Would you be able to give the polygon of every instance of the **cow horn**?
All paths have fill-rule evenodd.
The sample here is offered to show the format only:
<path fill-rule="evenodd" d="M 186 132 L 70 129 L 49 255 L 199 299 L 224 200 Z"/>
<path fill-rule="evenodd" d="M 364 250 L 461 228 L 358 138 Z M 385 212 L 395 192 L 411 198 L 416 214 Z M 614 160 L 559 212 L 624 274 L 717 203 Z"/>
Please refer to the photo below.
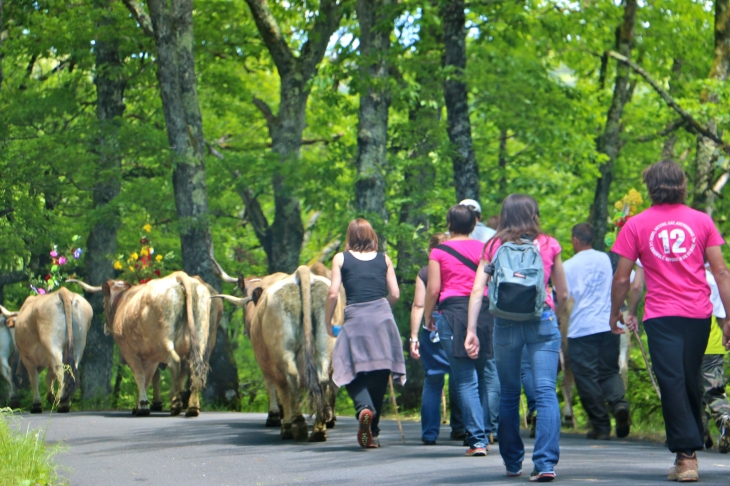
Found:
<path fill-rule="evenodd" d="M 240 298 L 229 295 L 223 294 L 211 295 L 211 299 L 220 298 L 226 300 L 239 307 L 244 307 L 253 300 L 249 297 Z"/>
<path fill-rule="evenodd" d="M 102 287 L 100 286 L 92 286 L 83 282 L 79 280 L 73 279 L 69 279 L 65 281 L 67 282 L 65 283 L 75 283 L 79 285 L 83 288 L 83 290 L 89 293 L 98 293 L 102 291 Z"/>
<path fill-rule="evenodd" d="M 0 313 L 7 318 L 13 317 L 19 314 L 17 313 L 19 312 L 11 312 L 9 311 L 1 305 L 0 306 Z"/>
<path fill-rule="evenodd" d="M 238 284 L 238 279 L 230 276 L 224 271 L 220 265 L 215 259 L 211 250 L 211 254 L 210 256 L 211 260 L 214 265 L 214 272 L 226 282 L 231 283 Z"/>

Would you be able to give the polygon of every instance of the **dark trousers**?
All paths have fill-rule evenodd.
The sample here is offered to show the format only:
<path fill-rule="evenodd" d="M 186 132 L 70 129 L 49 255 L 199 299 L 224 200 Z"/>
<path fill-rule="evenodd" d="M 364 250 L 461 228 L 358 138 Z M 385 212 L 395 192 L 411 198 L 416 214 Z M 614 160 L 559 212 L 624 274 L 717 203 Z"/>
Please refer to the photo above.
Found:
<path fill-rule="evenodd" d="M 683 452 L 690 453 L 703 448 L 703 427 L 702 418 L 703 412 L 701 380 L 701 364 L 708 340 L 711 320 L 680 317 L 661 317 L 647 320 L 644 324 L 648 339 L 652 363 L 662 395 L 661 401 L 668 447 L 671 452 Z"/>
<path fill-rule="evenodd" d="M 623 408 L 629 409 L 629 404 L 626 400 L 624 385 L 620 375 L 618 362 L 620 343 L 620 337 L 608 331 L 580 337 L 568 339 L 568 355 L 581 403 L 587 414 L 594 429 L 600 432 L 610 433 L 611 426 L 609 412 L 615 415 L 617 410 Z"/>
<path fill-rule="evenodd" d="M 365 409 L 371 410 L 374 415 L 371 427 L 373 436 L 378 436 L 380 430 L 378 426 L 383 404 L 384 397 L 389 380 L 390 370 L 387 369 L 368 372 L 363 372 L 357 373 L 355 380 L 345 386 L 354 403 L 356 411 L 356 417 L 359 417 L 360 412 Z"/>

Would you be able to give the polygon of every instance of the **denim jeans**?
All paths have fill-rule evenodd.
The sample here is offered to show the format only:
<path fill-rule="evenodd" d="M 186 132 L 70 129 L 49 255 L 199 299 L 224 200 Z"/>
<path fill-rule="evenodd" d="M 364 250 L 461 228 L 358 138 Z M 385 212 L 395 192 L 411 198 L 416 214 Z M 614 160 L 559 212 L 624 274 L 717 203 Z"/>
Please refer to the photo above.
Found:
<path fill-rule="evenodd" d="M 487 359 L 483 357 L 476 359 L 453 357 L 453 335 L 450 325 L 442 315 L 437 320 L 437 327 L 441 345 L 449 360 L 451 371 L 450 377 L 451 381 L 450 386 L 455 386 L 457 393 L 466 435 L 466 440 L 470 447 L 487 447 L 487 432 L 485 431 L 483 403 L 486 397 L 485 367 Z"/>
<path fill-rule="evenodd" d="M 532 367 L 531 367 L 527 352 L 527 346 L 525 345 L 522 350 L 521 373 L 521 380 L 527 402 L 528 412 L 535 412 L 536 410 L 535 394 L 532 371 Z"/>
<path fill-rule="evenodd" d="M 482 405 L 484 413 L 485 430 L 486 434 L 491 434 L 496 437 L 498 434 L 499 412 L 499 405 L 501 392 L 495 359 L 486 360 L 484 371 L 484 379 L 486 386 L 486 393 Z"/>
<path fill-rule="evenodd" d="M 495 317 L 494 338 L 495 355 L 501 388 L 499 434 L 500 453 L 508 471 L 515 472 L 521 470 L 524 457 L 524 445 L 520 436 L 520 416 L 519 403 L 521 391 L 521 364 L 524 348 L 532 371 L 538 417 L 533 455 L 534 469 L 539 472 L 552 472 L 559 459 L 560 414 L 556 391 L 556 382 L 561 338 L 555 315 L 552 310 L 546 310 L 540 320 L 520 322 Z"/>

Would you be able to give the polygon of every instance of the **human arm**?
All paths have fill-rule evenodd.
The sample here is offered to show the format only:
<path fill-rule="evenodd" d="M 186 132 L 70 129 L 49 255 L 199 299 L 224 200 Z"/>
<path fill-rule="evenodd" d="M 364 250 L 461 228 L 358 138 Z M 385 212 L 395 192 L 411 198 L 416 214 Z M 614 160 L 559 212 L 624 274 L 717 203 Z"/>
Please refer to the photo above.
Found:
<path fill-rule="evenodd" d="M 619 321 L 623 323 L 623 316 L 620 309 L 628 294 L 630 289 L 630 278 L 631 272 L 634 266 L 634 261 L 623 256 L 620 256 L 618 266 L 613 278 L 612 287 L 611 311 L 610 324 L 612 333 L 617 334 L 623 334 L 626 332 L 617 325 Z M 632 332 L 637 329 L 629 327 Z"/>
<path fill-rule="evenodd" d="M 477 269 L 473 286 L 469 301 L 468 312 L 467 331 L 464 346 L 469 357 L 473 359 L 477 359 L 480 348 L 480 343 L 476 333 L 477 329 L 477 323 L 481 308 L 485 289 L 488 281 L 489 276 L 484 272 L 484 268 L 489 263 L 482 258 Z"/>
<path fill-rule="evenodd" d="M 386 274 L 386 282 L 388 293 L 387 299 L 390 305 L 394 306 L 399 299 L 400 293 L 394 269 L 390 259 L 386 254 L 385 258 L 387 267 Z"/>
<path fill-rule="evenodd" d="M 437 303 L 441 288 L 441 272 L 439 262 L 434 260 L 429 260 L 428 269 L 428 279 L 425 297 L 424 316 L 426 317 L 427 327 L 430 331 L 435 331 L 435 323 L 433 317 L 433 312 Z"/>
<path fill-rule="evenodd" d="M 712 246 L 705 249 L 705 259 L 710 265 L 711 270 L 717 284 L 718 289 L 723 306 L 726 310 L 730 308 L 730 273 L 724 260 L 720 246 Z M 730 349 L 730 327 L 727 320 L 723 326 L 723 343 L 727 349 Z"/>
<path fill-rule="evenodd" d="M 332 273 L 331 284 L 327 296 L 325 307 L 325 320 L 327 333 L 331 336 L 335 338 L 331 323 L 336 305 L 338 300 L 340 288 L 342 283 L 341 273 L 341 269 L 344 259 L 343 253 L 337 253 L 333 259 L 332 264 Z"/>
<path fill-rule="evenodd" d="M 556 298 L 555 307 L 556 315 L 561 315 L 567 302 L 568 296 L 568 289 L 566 277 L 560 253 L 555 256 L 551 276 Z"/>
<path fill-rule="evenodd" d="M 638 316 L 637 318 L 639 304 L 643 295 L 645 279 L 643 267 L 637 266 L 635 269 L 635 274 L 633 282 L 630 283 L 629 300 L 629 306 L 628 315 L 626 319 L 626 324 L 629 329 L 633 331 L 638 329 Z"/>
<path fill-rule="evenodd" d="M 419 342 L 418 339 L 419 329 L 423 320 L 426 290 L 426 286 L 421 278 L 416 276 L 415 289 L 410 319 L 411 326 L 410 339 L 410 354 L 415 360 L 420 358 Z"/>

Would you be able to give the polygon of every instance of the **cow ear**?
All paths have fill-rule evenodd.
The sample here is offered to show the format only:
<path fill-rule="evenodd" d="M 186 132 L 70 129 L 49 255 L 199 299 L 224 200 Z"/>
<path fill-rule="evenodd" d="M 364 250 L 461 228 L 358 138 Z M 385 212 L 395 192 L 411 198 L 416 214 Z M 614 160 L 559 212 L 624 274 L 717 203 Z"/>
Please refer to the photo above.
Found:
<path fill-rule="evenodd" d="M 14 316 L 12 317 L 6 318 L 6 322 L 5 320 L 6 325 L 8 328 L 12 328 L 15 327 L 15 323 L 16 317 Z"/>
<path fill-rule="evenodd" d="M 110 286 L 108 282 L 104 282 L 102 285 L 102 290 L 103 294 L 105 297 L 109 297 L 111 295 L 111 291 Z"/>
<path fill-rule="evenodd" d="M 254 304 L 255 306 L 263 293 L 263 289 L 260 287 L 257 288 L 252 291 L 252 297 L 251 297 Z"/>

